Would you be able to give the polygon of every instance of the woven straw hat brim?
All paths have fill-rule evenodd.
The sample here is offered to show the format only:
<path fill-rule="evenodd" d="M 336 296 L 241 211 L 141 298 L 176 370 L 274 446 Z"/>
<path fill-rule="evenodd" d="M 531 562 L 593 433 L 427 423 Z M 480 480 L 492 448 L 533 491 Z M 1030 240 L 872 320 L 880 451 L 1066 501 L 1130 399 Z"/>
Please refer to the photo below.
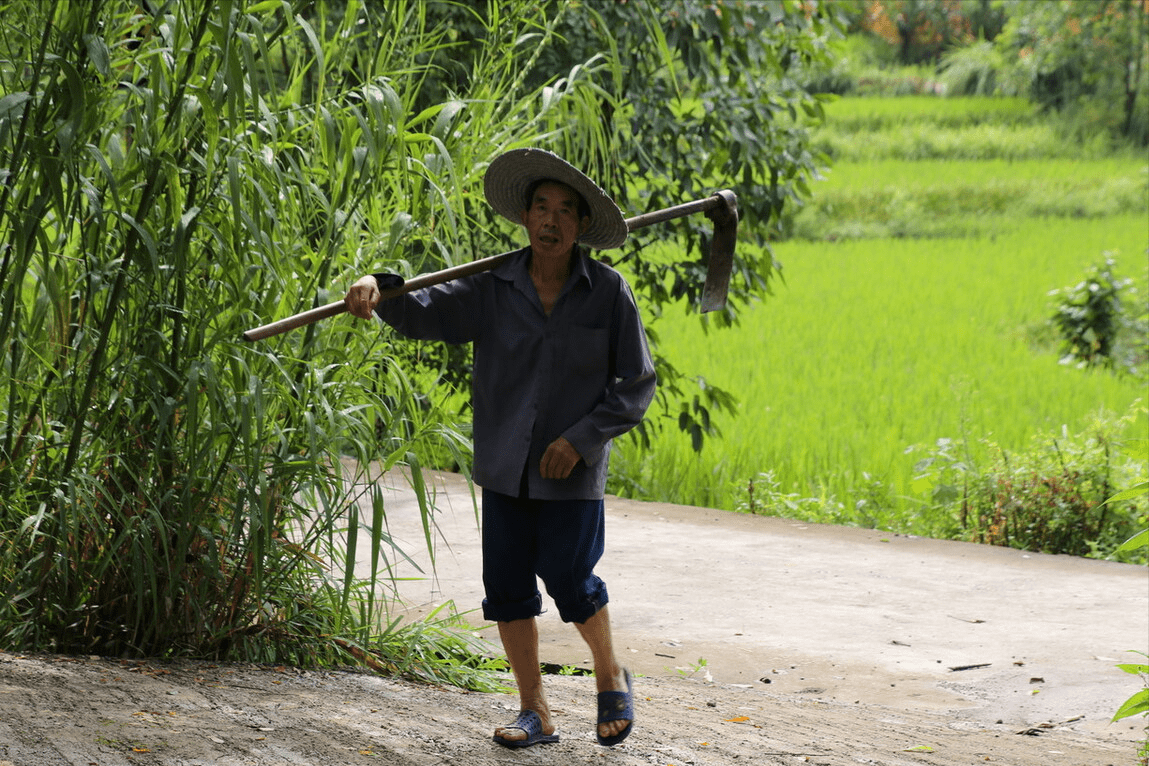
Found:
<path fill-rule="evenodd" d="M 553 180 L 568 185 L 581 195 L 590 208 L 590 223 L 587 230 L 579 238 L 580 244 L 599 250 L 620 247 L 625 241 L 629 232 L 624 217 L 616 204 L 597 184 L 576 168 L 551 152 L 534 148 L 511 150 L 496 158 L 487 169 L 484 179 L 484 193 L 489 204 L 501 215 L 517 224 L 522 224 L 521 215 L 527 204 L 525 197 L 528 188 L 538 180 Z"/>

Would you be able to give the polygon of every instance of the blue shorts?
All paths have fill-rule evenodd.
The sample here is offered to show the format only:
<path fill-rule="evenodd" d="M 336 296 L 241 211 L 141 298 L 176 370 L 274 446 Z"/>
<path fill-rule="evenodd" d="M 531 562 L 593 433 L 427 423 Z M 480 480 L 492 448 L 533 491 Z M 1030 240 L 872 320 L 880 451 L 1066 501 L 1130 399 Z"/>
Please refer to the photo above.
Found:
<path fill-rule="evenodd" d="M 592 571 L 604 552 L 604 500 L 542 500 L 513 497 L 484 489 L 482 495 L 482 515 L 483 579 L 486 597 L 483 602 L 484 619 L 500 622 L 532 618 L 542 613 L 542 599 L 535 576 L 542 580 L 563 621 L 583 623 L 609 602 L 606 586 Z"/>

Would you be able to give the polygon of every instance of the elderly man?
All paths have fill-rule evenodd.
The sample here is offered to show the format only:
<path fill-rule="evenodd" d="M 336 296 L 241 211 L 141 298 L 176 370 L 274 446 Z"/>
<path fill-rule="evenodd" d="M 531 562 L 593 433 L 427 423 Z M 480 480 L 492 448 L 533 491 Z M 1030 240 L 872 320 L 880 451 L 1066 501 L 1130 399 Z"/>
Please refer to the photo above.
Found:
<path fill-rule="evenodd" d="M 530 244 L 493 270 L 380 301 L 379 274 L 359 279 L 345 297 L 350 313 L 365 319 L 374 313 L 407 338 L 474 344 L 473 397 L 474 481 L 482 488 L 483 608 L 485 618 L 495 622 L 519 688 L 521 712 L 513 724 L 495 730 L 494 742 L 512 748 L 559 741 L 540 675 L 537 617 L 542 611 L 540 578 L 564 622 L 574 622 L 593 654 L 598 698 L 597 738 L 609 747 L 628 737 L 634 719 L 632 677 L 619 663 L 613 647 L 606 586 L 593 570 L 604 551 L 604 491 L 611 440 L 639 424 L 655 392 L 656 379 L 641 320 L 628 284 L 615 270 L 589 257 L 585 248 L 617 248 L 627 237 L 626 221 L 611 198 L 584 174 L 555 155 L 535 148 L 501 154 L 487 169 L 484 186 L 487 200 L 498 213 L 526 228 Z"/>

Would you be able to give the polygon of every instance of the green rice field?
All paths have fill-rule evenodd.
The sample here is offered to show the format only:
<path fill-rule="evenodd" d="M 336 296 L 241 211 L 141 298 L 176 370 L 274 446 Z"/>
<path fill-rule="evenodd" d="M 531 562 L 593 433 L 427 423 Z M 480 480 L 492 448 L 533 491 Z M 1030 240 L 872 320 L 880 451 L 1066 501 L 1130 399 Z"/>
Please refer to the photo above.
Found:
<path fill-rule="evenodd" d="M 1127 157 L 1110 157 L 1096 160 L 1072 159 L 980 160 L 880 160 L 837 164 L 815 188 L 815 199 L 792 219 L 796 239 L 833 239 L 880 236 L 989 237 L 1012 230 L 1021 220 L 1050 218 L 1095 219 L 1106 216 L 1132 214 L 1145 218 L 1147 165 L 1133 162 Z"/>
<path fill-rule="evenodd" d="M 1110 250 L 1131 255 L 1127 262 L 1137 262 L 1145 246 L 1144 221 L 1133 215 L 1114 219 L 1029 221 L 996 239 L 858 240 L 835 243 L 789 242 L 776 247 L 786 275 L 775 296 L 748 312 L 739 328 L 706 334 L 691 317 L 663 318 L 657 325 L 664 344 L 672 348 L 679 365 L 736 394 L 741 400 L 737 415 L 717 419 L 724 437 L 696 456 L 687 439 L 669 430 L 655 451 L 648 480 L 660 496 L 691 504 L 731 508 L 738 499 L 739 485 L 759 472 L 772 471 L 796 492 L 816 494 L 827 489 L 842 499 L 869 474 L 908 493 L 915 456 L 906 449 L 968 434 L 991 437 L 1007 448 L 1020 448 L 1036 431 L 1060 428 L 1081 429 L 1099 408 L 1122 414 L 1147 393 L 1137 380 L 1060 365 L 1054 348 L 1034 348 L 1030 336 L 1050 313 L 1048 291 L 1080 280 L 1083 264 Z"/>
<path fill-rule="evenodd" d="M 986 98 L 982 97 L 922 98 L 907 97 L 898 98 L 844 97 L 835 99 L 824 106 L 832 131 L 853 132 L 861 128 L 884 130 L 892 125 L 917 125 L 925 123 L 953 127 L 996 125 L 1028 125 L 1042 122 L 1036 109 L 1027 99 L 1019 97 Z"/>
<path fill-rule="evenodd" d="M 746 503 L 749 483 L 767 473 L 779 492 L 795 497 L 832 498 L 840 514 L 828 521 L 895 527 L 913 533 L 913 509 L 926 501 L 913 466 L 940 439 L 991 441 L 1006 452 L 1026 449 L 1038 434 L 1085 431 L 1098 416 L 1136 415 L 1127 435 L 1145 437 L 1145 380 L 1060 364 L 1057 344 L 1046 324 L 1052 312 L 1051 291 L 1080 282 L 1086 270 L 1112 254 L 1121 276 L 1134 278 L 1144 302 L 1149 227 L 1145 205 L 1146 166 L 1126 156 L 1089 160 L 1058 158 L 1042 161 L 902 159 L 839 161 L 796 224 L 806 234 L 774 245 L 783 270 L 774 295 L 743 313 L 740 327 L 704 332 L 697 317 L 669 312 L 653 321 L 662 345 L 678 367 L 738 396 L 737 414 L 715 416 L 722 435 L 695 454 L 688 439 L 669 423 L 647 455 L 624 442 L 615 463 L 646 498 L 734 510 Z M 896 505 L 885 518 L 862 518 L 851 512 L 877 490 Z M 903 99 L 908 109 L 918 109 L 921 99 Z M 885 114 L 893 111 L 892 99 L 880 103 Z"/>

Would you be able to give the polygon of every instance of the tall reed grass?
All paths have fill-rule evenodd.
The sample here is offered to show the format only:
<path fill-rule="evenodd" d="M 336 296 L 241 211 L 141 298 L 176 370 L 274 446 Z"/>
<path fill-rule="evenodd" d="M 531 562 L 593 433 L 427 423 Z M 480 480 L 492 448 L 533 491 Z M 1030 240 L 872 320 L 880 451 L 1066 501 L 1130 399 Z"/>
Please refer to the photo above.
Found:
<path fill-rule="evenodd" d="M 605 93 L 576 72 L 542 94 L 522 88 L 518 70 L 553 33 L 553 23 L 532 3 L 503 4 L 483 32 L 466 94 L 444 94 L 437 86 L 435 62 L 451 56 L 452 30 L 433 21 L 424 2 L 352 3 L 298 10 L 285 3 L 166 4 L 153 16 L 135 2 L 6 2 L 0 41 L 0 403 L 0 647 L 71 652 L 163 656 L 177 654 L 299 663 L 357 661 L 417 675 L 469 672 L 467 641 L 447 631 L 450 615 L 405 634 L 388 615 L 387 576 L 395 551 L 386 540 L 382 496 L 355 472 L 408 465 L 417 491 L 426 454 L 447 452 L 466 465 L 468 440 L 406 374 L 403 353 L 385 344 L 374 328 L 339 319 L 254 346 L 239 341 L 241 330 L 331 300 L 357 276 L 387 266 L 400 271 L 461 259 L 497 240 L 474 201 L 484 163 L 505 147 L 543 141 L 574 117 L 598 114 Z M 366 583 L 352 578 L 356 555 L 366 548 L 375 564 Z M 434 652 L 415 645 L 429 636 L 439 641 Z M 579 150 L 600 151 L 592 134 Z"/>

